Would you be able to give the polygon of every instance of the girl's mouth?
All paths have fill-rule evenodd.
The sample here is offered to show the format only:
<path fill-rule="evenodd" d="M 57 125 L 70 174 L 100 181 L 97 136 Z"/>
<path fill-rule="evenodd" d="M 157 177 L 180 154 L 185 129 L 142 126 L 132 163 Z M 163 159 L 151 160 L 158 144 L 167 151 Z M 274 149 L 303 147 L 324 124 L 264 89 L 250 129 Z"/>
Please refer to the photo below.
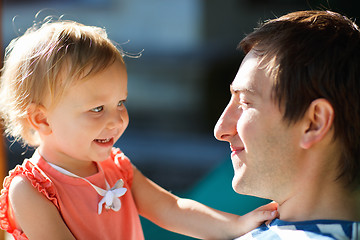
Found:
<path fill-rule="evenodd" d="M 99 143 L 104 143 L 111 142 L 109 141 L 113 138 L 108 138 L 106 139 L 95 139 L 94 141 L 98 142 Z"/>
<path fill-rule="evenodd" d="M 113 138 L 107 138 L 103 139 L 96 139 L 93 141 L 99 145 L 104 146 L 108 146 L 113 145 L 114 141 Z"/>

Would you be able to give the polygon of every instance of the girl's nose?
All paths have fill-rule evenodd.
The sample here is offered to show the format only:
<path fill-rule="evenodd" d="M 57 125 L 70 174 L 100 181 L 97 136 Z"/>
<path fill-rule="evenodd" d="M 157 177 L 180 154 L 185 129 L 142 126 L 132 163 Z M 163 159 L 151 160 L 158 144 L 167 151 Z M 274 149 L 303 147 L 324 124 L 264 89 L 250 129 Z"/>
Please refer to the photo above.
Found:
<path fill-rule="evenodd" d="M 111 113 L 107 127 L 110 129 L 118 128 L 122 126 L 125 123 L 127 114 L 126 110 L 125 109 L 125 113 L 123 109 L 122 111 L 117 110 Z"/>

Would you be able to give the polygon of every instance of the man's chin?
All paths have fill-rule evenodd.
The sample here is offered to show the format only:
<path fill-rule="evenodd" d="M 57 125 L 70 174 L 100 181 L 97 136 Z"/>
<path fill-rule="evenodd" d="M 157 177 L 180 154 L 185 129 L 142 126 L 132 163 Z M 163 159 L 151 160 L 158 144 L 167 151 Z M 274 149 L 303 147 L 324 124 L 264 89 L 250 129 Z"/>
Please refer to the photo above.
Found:
<path fill-rule="evenodd" d="M 257 197 L 261 197 L 259 196 L 258 195 L 258 189 L 257 189 L 250 185 L 252 184 L 247 183 L 243 177 L 238 177 L 235 175 L 232 181 L 232 187 L 235 192 L 239 194 L 246 195 L 254 196 Z"/>
<path fill-rule="evenodd" d="M 245 191 L 244 187 L 244 183 L 240 180 L 242 179 L 237 178 L 236 175 L 233 178 L 232 183 L 232 187 L 235 192 L 239 194 L 248 194 Z"/>

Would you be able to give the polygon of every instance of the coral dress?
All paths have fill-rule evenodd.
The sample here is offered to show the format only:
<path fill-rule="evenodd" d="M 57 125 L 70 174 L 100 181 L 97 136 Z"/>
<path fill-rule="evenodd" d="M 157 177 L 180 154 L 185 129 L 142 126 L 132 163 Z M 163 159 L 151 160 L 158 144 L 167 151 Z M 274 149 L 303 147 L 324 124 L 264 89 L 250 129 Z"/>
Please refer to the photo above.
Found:
<path fill-rule="evenodd" d="M 106 160 L 100 163 L 102 170 L 95 174 L 86 178 L 86 180 L 69 176 L 56 170 L 45 161 L 36 151 L 31 159 L 25 160 L 23 164 L 10 171 L 9 176 L 5 178 L 3 187 L 0 198 L 0 227 L 13 235 L 15 239 L 28 239 L 22 231 L 16 228 L 16 222 L 8 198 L 9 187 L 12 180 L 15 176 L 24 176 L 31 182 L 33 186 L 55 205 L 59 211 L 64 221 L 76 239 L 96 240 L 100 239 L 105 240 L 121 239 L 132 240 L 139 240 L 144 239 L 138 212 L 133 198 L 131 192 L 131 188 L 133 176 L 133 169 L 129 159 L 118 149 L 114 148 L 110 157 Z M 96 191 L 87 181 L 105 190 L 106 188 L 105 178 L 111 188 L 120 179 L 124 181 L 124 186 L 127 190 L 125 194 L 119 198 L 121 202 L 121 208 L 117 211 L 110 209 L 103 208 L 101 214 L 98 214 L 98 204 L 104 197 L 98 194 Z"/>

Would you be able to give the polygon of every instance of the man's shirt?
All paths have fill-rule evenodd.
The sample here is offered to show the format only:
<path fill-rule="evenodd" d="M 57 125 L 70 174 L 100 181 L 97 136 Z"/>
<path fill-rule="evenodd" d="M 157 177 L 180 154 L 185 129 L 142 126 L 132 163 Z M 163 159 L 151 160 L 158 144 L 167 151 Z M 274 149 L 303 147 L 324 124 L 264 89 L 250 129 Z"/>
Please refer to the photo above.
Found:
<path fill-rule="evenodd" d="M 360 222 L 356 222 L 335 220 L 320 220 L 297 222 L 287 222 L 276 219 L 267 225 L 264 224 L 254 230 L 243 236 L 236 239 L 241 240 L 303 240 L 308 240 L 312 239 L 321 240 L 360 240 Z"/>

